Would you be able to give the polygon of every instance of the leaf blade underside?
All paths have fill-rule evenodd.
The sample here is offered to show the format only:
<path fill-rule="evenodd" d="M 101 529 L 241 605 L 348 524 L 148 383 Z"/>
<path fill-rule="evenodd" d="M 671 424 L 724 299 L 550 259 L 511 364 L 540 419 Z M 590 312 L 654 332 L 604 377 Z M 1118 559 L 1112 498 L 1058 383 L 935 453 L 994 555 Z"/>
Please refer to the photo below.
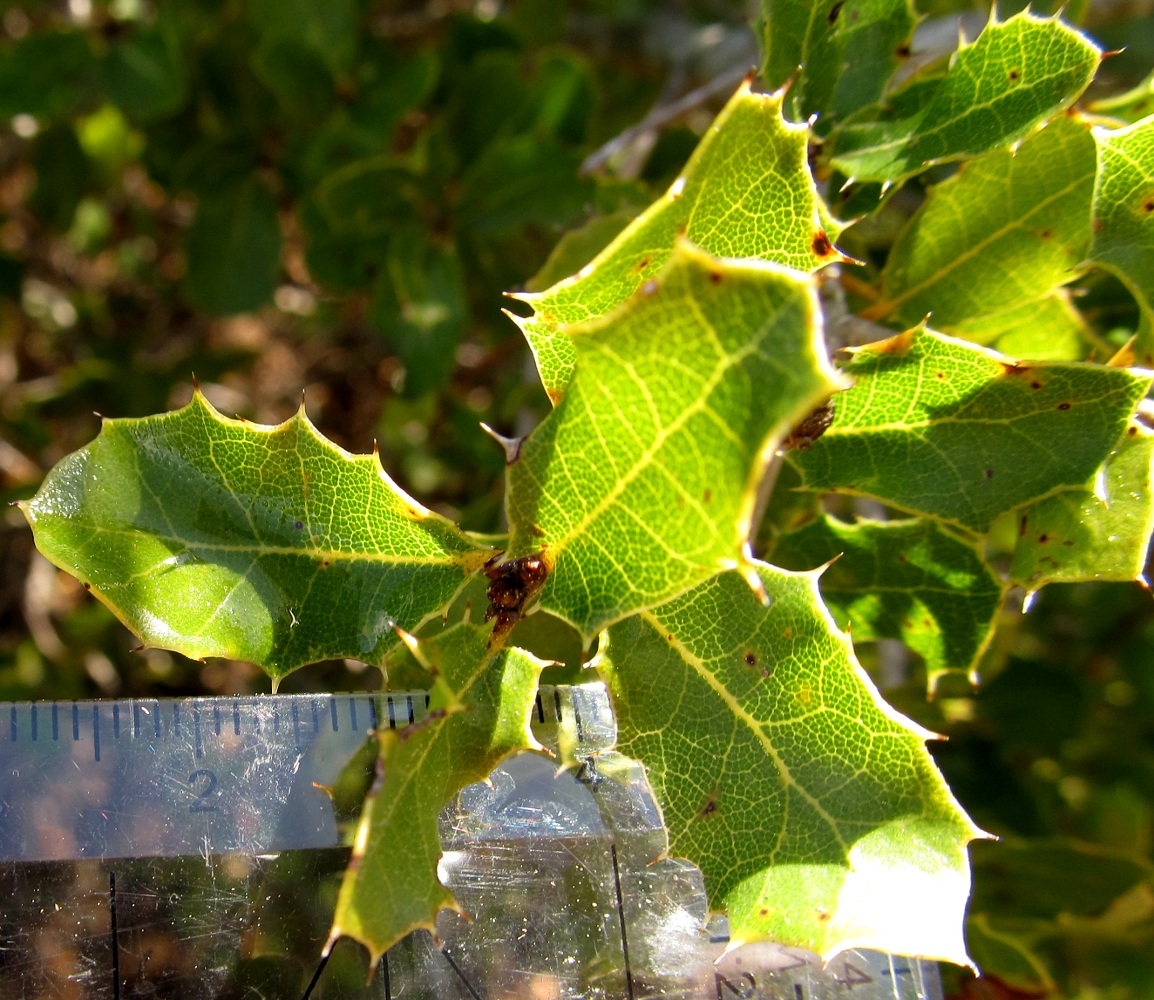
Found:
<path fill-rule="evenodd" d="M 307 662 L 346 656 L 379 665 L 396 642 L 394 625 L 411 629 L 441 610 L 491 555 L 445 520 L 406 496 L 386 475 L 376 456 L 352 456 L 321 436 L 302 411 L 275 428 L 224 418 L 198 392 L 187 406 L 175 412 L 139 419 L 106 420 L 96 440 L 58 463 L 34 498 L 21 505 L 42 552 L 56 565 L 74 575 L 148 645 L 172 649 L 194 658 L 221 656 L 259 663 L 276 679 Z"/>
<path fill-rule="evenodd" d="M 621 751 L 644 763 L 670 832 L 669 852 L 691 860 L 703 870 L 710 907 L 727 911 L 733 944 L 769 939 L 817 951 L 827 958 L 849 947 L 871 947 L 967 963 L 961 930 L 970 877 L 965 844 L 979 834 L 954 801 L 923 745 L 926 735 L 883 703 L 855 660 L 848 637 L 838 632 L 820 602 L 816 574 L 796 574 L 759 564 L 758 570 L 773 604 L 765 609 L 737 574 L 723 574 L 673 602 L 612 626 L 602 668 L 612 693 Z"/>

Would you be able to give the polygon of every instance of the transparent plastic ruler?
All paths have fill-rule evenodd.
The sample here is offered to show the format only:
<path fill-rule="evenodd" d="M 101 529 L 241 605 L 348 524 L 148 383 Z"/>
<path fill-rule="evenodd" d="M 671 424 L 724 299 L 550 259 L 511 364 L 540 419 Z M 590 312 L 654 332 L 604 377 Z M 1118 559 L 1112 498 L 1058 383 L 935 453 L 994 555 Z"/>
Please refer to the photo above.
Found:
<path fill-rule="evenodd" d="M 0 999 L 75 998 L 79 1000 L 180 997 L 184 1000 L 418 998 L 445 1000 L 640 1000 L 653 997 L 748 1000 L 940 1000 L 934 963 L 860 951 L 844 954 L 824 968 L 814 954 L 767 943 L 730 950 L 723 920 L 708 920 L 700 872 L 680 860 L 653 861 L 663 845 L 659 814 L 640 768 L 611 751 L 615 732 L 603 686 L 543 689 L 536 706 L 534 729 L 546 746 L 572 740 L 583 766 L 563 773 L 545 756 L 523 754 L 459 795 L 440 817 L 444 852 L 439 873 L 469 916 L 441 913 L 437 936 L 417 931 L 386 955 L 367 982 L 365 952 L 346 940 L 320 961 L 348 851 L 330 790 L 357 754 L 370 761 L 373 729 L 407 725 L 425 713 L 424 694 L 300 696 L 0 704 Z"/>

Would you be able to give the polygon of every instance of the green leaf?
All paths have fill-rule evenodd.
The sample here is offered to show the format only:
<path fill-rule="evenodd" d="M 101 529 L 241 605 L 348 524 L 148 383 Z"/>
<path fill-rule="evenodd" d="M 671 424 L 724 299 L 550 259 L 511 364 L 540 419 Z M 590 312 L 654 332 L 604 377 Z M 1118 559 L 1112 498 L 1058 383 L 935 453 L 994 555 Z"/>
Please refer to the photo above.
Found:
<path fill-rule="evenodd" d="M 274 199 L 268 187 L 259 180 L 250 179 L 218 193 L 203 195 L 187 243 L 186 291 L 190 302 L 209 314 L 222 315 L 254 310 L 269 301 L 276 287 L 280 271 L 281 236 Z"/>
<path fill-rule="evenodd" d="M 911 0 L 760 0 L 765 80 L 773 90 L 789 84 L 786 98 L 792 119 L 802 122 L 817 114 L 828 120 L 843 117 L 881 99 L 885 86 L 903 59 L 907 57 L 916 19 Z"/>
<path fill-rule="evenodd" d="M 1013 554 L 1010 577 L 1033 591 L 1050 582 L 1073 582 L 1090 580 L 1143 581 L 1151 533 L 1154 529 L 1154 434 L 1133 423 L 1102 467 L 1091 486 L 1060 492 L 1023 510 L 1019 518 L 1019 538 Z"/>
<path fill-rule="evenodd" d="M 177 111 L 185 101 L 187 90 L 187 71 L 178 33 L 171 25 L 137 29 L 129 38 L 113 46 L 107 54 L 103 69 L 109 99 L 131 119 L 141 122 L 152 122 L 165 118 Z"/>
<path fill-rule="evenodd" d="M 1089 250 L 1092 195 L 1097 164 L 1095 144 L 1090 128 L 1078 119 L 1062 116 L 1022 143 L 1016 151 L 997 150 L 965 164 L 953 177 L 932 189 L 926 200 L 895 241 L 882 276 L 881 300 L 862 313 L 869 319 L 886 318 L 911 327 L 931 314 L 935 328 L 952 334 L 960 324 L 1040 301 L 1077 276 L 1077 268 Z"/>
<path fill-rule="evenodd" d="M 857 350 L 844 370 L 855 379 L 855 387 L 837 397 L 833 424 L 809 450 L 789 453 L 788 459 L 801 471 L 806 488 L 872 496 L 894 506 L 951 521 L 973 531 L 984 532 L 997 515 L 1066 487 L 1078 487 L 1089 481 L 1121 435 L 1133 410 L 1153 381 L 1147 373 L 1084 363 L 1044 362 L 1027 365 L 931 331 L 914 330 Z"/>
<path fill-rule="evenodd" d="M 42 120 L 60 120 L 72 115 L 83 106 L 99 103 L 100 90 L 98 76 L 99 62 L 93 50 L 94 33 L 83 30 L 50 30 L 32 32 L 0 57 L 0 117 L 6 120 L 21 114 L 28 114 Z"/>
<path fill-rule="evenodd" d="M 140 419 L 107 420 L 94 442 L 60 461 L 32 500 L 20 505 L 34 530 L 38 547 L 52 562 L 76 576 L 148 645 L 172 649 L 194 658 L 220 656 L 257 662 L 276 679 L 305 663 L 349 656 L 378 665 L 395 642 L 394 625 L 411 630 L 443 609 L 489 555 L 447 522 L 403 494 L 385 474 L 376 456 L 351 456 L 321 436 L 301 411 L 280 426 L 268 427 L 224 418 L 198 393 L 189 405 L 172 413 Z"/>
<path fill-rule="evenodd" d="M 890 97 L 886 103 L 856 115 L 836 133 L 832 164 L 847 176 L 858 181 L 899 181 L 935 164 L 983 153 L 1009 145 L 1027 135 L 1035 126 L 1072 104 L 1092 79 L 1100 60 L 1100 50 L 1085 36 L 1056 18 L 1040 18 L 1027 11 L 1000 22 L 992 20 L 974 43 L 960 47 L 944 76 L 919 82 Z"/>
<path fill-rule="evenodd" d="M 807 127 L 787 123 L 781 116 L 782 95 L 753 94 L 744 84 L 723 110 L 676 181 L 664 195 L 615 238 L 589 265 L 544 292 L 515 296 L 533 305 L 534 316 L 519 322 L 534 353 L 541 379 L 551 399 L 558 401 L 571 376 L 576 353 L 566 328 L 607 314 L 625 302 L 661 270 L 681 237 L 717 256 L 759 258 L 808 272 L 843 257 L 832 245 L 841 228 L 830 219 L 815 190 L 807 160 Z"/>
<path fill-rule="evenodd" d="M 419 396 L 438 388 L 446 381 L 455 364 L 455 351 L 468 318 L 468 306 L 464 281 L 455 250 L 434 245 L 422 231 L 410 229 L 396 234 L 390 241 L 387 266 L 378 280 L 369 312 L 369 320 L 383 335 L 390 349 L 395 351 L 405 365 L 404 393 L 411 397 Z"/>
<path fill-rule="evenodd" d="M 1084 318 L 1071 301 L 1069 291 L 1059 289 L 1044 298 L 1008 308 L 1002 311 L 955 323 L 952 328 L 953 334 L 979 344 L 991 346 L 1002 354 L 1021 359 L 1071 361 L 1085 359 L 1089 348 L 1089 339 Z"/>
<path fill-rule="evenodd" d="M 977 660 L 991 638 L 1002 596 L 1002 585 L 973 545 L 950 534 L 935 523 L 922 519 L 884 522 L 868 521 L 846 524 L 826 515 L 794 533 L 783 536 L 772 553 L 773 563 L 787 569 L 810 570 L 835 560 L 821 573 L 820 594 L 839 626 L 851 632 L 855 642 L 898 638 L 924 659 L 931 690 L 942 673 L 953 670 L 974 674 Z"/>
<path fill-rule="evenodd" d="M 341 888 L 329 944 L 345 934 L 366 945 L 373 963 L 398 940 L 419 927 L 434 930 L 437 912 L 456 905 L 451 893 L 436 878 L 441 851 L 437 817 L 455 794 L 469 784 L 485 779 L 498 764 L 520 750 L 542 749 L 530 731 L 530 719 L 543 662 L 520 649 L 489 650 L 489 628 L 463 622 L 428 640 L 411 640 L 412 651 L 435 678 L 427 717 L 403 730 L 379 730 L 380 753 L 377 782 L 365 807 L 355 841 L 354 853 Z"/>
<path fill-rule="evenodd" d="M 885 705 L 855 660 L 849 638 L 835 629 L 818 596 L 817 574 L 795 574 L 761 565 L 757 569 L 772 602 L 767 610 L 737 574 L 723 574 L 676 600 L 611 627 L 603 669 L 613 697 L 621 751 L 645 763 L 669 831 L 669 853 L 692 860 L 702 869 L 711 907 L 727 911 L 733 944 L 766 939 L 811 949 L 827 957 L 846 947 L 869 947 L 966 963 L 961 924 L 970 881 L 965 844 L 979 833 L 952 798 L 924 747 L 925 733 Z"/>
<path fill-rule="evenodd" d="M 1114 272 L 1134 294 L 1143 313 L 1145 330 L 1136 347 L 1140 362 L 1147 365 L 1154 364 L 1154 341 L 1150 334 L 1151 319 L 1154 315 L 1154 119 L 1152 115 L 1128 127 L 1114 130 L 1094 129 L 1099 155 L 1099 169 L 1093 204 L 1093 241 L 1090 259 Z"/>
<path fill-rule="evenodd" d="M 358 39 L 357 6 L 354 0 L 326 0 L 322 4 L 309 0 L 246 0 L 248 17 L 266 39 L 281 39 L 311 49 L 324 59 L 334 74 L 348 69 L 355 54 Z"/>
<path fill-rule="evenodd" d="M 682 243 L 665 270 L 619 311 L 570 331 L 577 358 L 575 375 L 559 405 L 523 444 L 508 470 L 509 556 L 540 555 L 552 569 L 540 597 L 541 606 L 574 625 L 588 642 L 608 623 L 673 597 L 723 569 L 742 565 L 760 478 L 782 434 L 839 385 L 820 341 L 812 279 L 760 261 L 720 261 Z"/>

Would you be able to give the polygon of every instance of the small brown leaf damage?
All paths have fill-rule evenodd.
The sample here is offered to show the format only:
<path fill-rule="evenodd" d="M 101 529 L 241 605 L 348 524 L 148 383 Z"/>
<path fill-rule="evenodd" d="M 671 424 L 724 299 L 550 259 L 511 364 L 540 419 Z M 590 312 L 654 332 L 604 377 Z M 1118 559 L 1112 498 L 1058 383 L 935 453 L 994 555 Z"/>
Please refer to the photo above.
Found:
<path fill-rule="evenodd" d="M 806 451 L 823 435 L 833 422 L 835 413 L 833 400 L 831 399 L 818 406 L 797 425 L 789 433 L 782 442 L 781 449 Z"/>
<path fill-rule="evenodd" d="M 485 622 L 495 619 L 494 638 L 503 638 L 521 618 L 527 605 L 541 589 L 549 575 L 549 567 L 540 555 L 526 556 L 504 562 L 498 562 L 499 554 L 485 565 L 484 572 L 491 582 L 487 594 L 490 602 L 484 617 Z"/>

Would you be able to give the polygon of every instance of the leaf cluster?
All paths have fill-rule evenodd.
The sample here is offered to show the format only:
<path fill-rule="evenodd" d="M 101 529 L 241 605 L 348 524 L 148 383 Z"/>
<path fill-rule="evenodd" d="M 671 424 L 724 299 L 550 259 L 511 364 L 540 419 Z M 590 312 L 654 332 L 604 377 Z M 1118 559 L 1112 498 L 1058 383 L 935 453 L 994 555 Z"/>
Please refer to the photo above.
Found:
<path fill-rule="evenodd" d="M 1150 680 L 1122 658 L 1145 641 L 1148 597 L 1125 590 L 1112 650 L 1099 626 L 1079 627 L 1067 661 L 1052 648 L 1064 609 L 1143 581 L 1154 514 L 1154 456 L 1146 403 L 1153 367 L 1154 128 L 1146 85 L 1114 98 L 1087 89 L 1104 75 L 1101 45 L 1060 16 L 991 14 L 972 39 L 935 55 L 910 0 L 761 0 L 762 76 L 738 86 L 679 171 L 664 177 L 659 148 L 647 170 L 668 185 L 652 199 L 627 163 L 595 179 L 577 171 L 591 140 L 614 121 L 597 87 L 626 89 L 628 69 L 608 83 L 521 7 L 499 18 L 419 16 L 408 29 L 350 1 L 285 7 L 256 0 L 208 9 L 177 3 L 146 18 L 99 10 L 100 31 L 42 19 L 24 26 L 0 71 L 5 111 L 25 132 L 36 182 L 19 217 L 25 229 L 124 252 L 91 205 L 102 176 L 129 178 L 166 213 L 174 267 L 142 266 L 130 277 L 211 317 L 297 303 L 345 295 L 385 350 L 399 427 L 462 426 L 477 415 L 460 362 L 501 348 L 495 295 L 538 267 L 561 227 L 575 224 L 513 306 L 544 390 L 534 407 L 498 359 L 497 447 L 457 429 L 455 443 L 505 486 L 475 508 L 460 499 L 481 481 L 408 464 L 345 452 L 300 413 L 275 427 L 224 418 L 200 392 L 172 414 L 107 420 L 95 441 L 62 459 L 22 508 L 42 551 L 153 648 L 260 663 L 276 681 L 308 662 L 347 657 L 383 668 L 388 684 L 428 688 L 431 714 L 408 732 L 380 736 L 378 781 L 366 803 L 332 928 L 378 955 L 454 901 L 436 877 L 438 813 L 458 791 L 513 753 L 539 750 L 527 725 L 539 677 L 555 657 L 604 680 L 614 701 L 619 750 L 643 763 L 668 825 L 668 850 L 700 866 L 712 907 L 727 911 L 735 943 L 774 939 L 829 955 L 863 945 L 981 966 L 991 987 L 1079 994 L 1105 962 L 1073 947 L 1078 932 L 1107 939 L 1114 955 L 1150 942 L 1151 803 L 1142 768 L 1107 748 L 1110 717 L 1141 730 Z M 1071 867 L 1088 873 L 1078 893 L 1031 896 L 1029 887 Z M 1051 583 L 1089 585 L 1043 601 L 1036 620 L 1010 611 Z M 975 848 L 976 891 L 962 935 L 977 825 L 1012 839 Z M 451 500 L 439 513 L 414 499 L 403 478 Z M 956 737 L 948 749 L 926 750 L 933 730 Z M 1095 766 L 1116 771 L 1087 792 Z M 1118 988 L 1143 995 L 1140 972 Z"/>

